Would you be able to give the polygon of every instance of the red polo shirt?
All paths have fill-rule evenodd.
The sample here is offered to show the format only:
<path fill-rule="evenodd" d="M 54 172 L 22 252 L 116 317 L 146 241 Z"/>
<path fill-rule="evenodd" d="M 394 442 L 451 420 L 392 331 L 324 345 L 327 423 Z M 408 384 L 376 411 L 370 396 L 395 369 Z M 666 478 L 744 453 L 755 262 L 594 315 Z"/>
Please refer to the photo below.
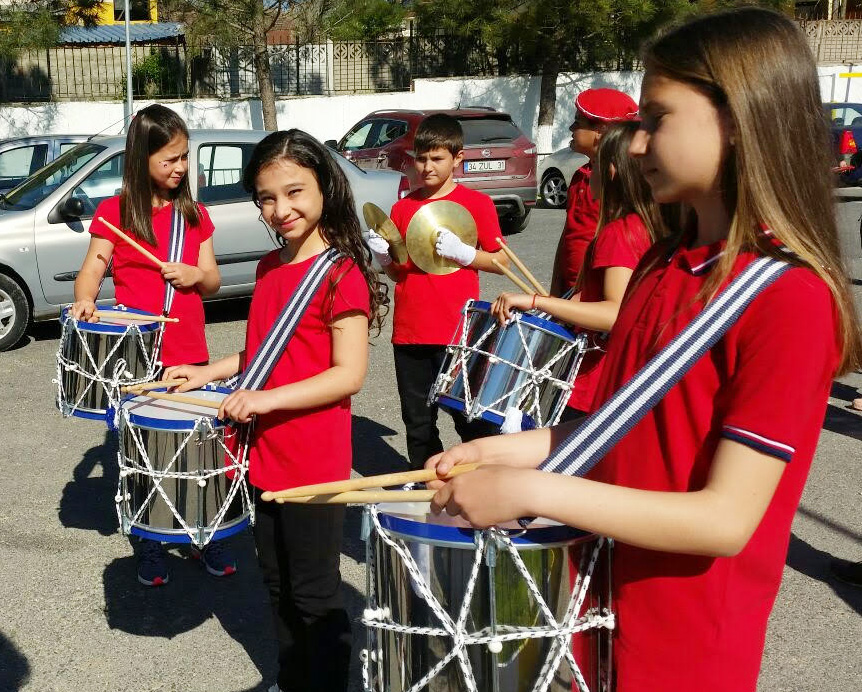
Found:
<path fill-rule="evenodd" d="M 652 244 L 648 229 L 637 214 L 630 214 L 605 225 L 596 236 L 592 251 L 589 255 L 583 271 L 583 280 L 580 296 L 580 302 L 601 302 L 604 298 L 605 269 L 616 267 L 634 269 Z M 567 406 L 586 412 L 592 412 L 596 388 L 600 378 L 604 356 L 604 350 L 595 349 L 586 351 Z M 598 333 L 594 333 L 591 345 L 597 345 L 605 350 L 607 341 Z"/>
<path fill-rule="evenodd" d="M 589 182 L 592 172 L 591 164 L 589 163 L 576 171 L 571 180 L 567 193 L 567 209 L 566 222 L 556 252 L 551 290 L 551 295 L 560 296 L 577 283 L 577 277 L 581 270 L 588 245 L 596 235 L 600 206 L 599 201 L 594 198 L 589 187 Z"/>
<path fill-rule="evenodd" d="M 789 270 L 758 296 L 718 344 L 628 433 L 592 471 L 591 479 L 647 490 L 683 492 L 704 488 L 719 439 L 727 438 L 787 461 L 787 466 L 768 509 L 750 541 L 736 557 L 717 558 L 650 551 L 616 542 L 613 563 L 614 598 L 618 621 L 614 650 L 617 692 L 642 692 L 646 690 L 696 690 L 700 692 L 751 692 L 755 691 L 768 619 L 779 585 L 788 547 L 790 526 L 808 473 L 824 417 L 831 381 L 839 360 L 835 306 L 827 286 L 812 271 L 797 268 Z M 633 279 L 611 336 L 595 403 L 602 403 L 693 319 L 701 307 L 693 303 L 721 249 L 720 244 L 668 253 L 666 244 L 659 243 L 642 261 L 659 260 L 640 280 Z M 734 276 L 755 258 L 747 253 L 736 260 Z"/>
<path fill-rule="evenodd" d="M 166 284 L 158 267 L 96 219 L 100 216 L 122 230 L 118 195 L 104 200 L 96 209 L 90 228 L 90 234 L 113 242 L 113 279 L 117 303 L 155 314 L 162 314 Z M 204 328 L 205 320 L 201 295 L 193 288 L 176 290 L 169 316 L 179 318 L 179 323 L 165 323 L 161 359 L 165 367 L 186 363 L 197 363 L 209 360 Z M 205 208 L 199 204 L 200 224 L 186 227 L 181 263 L 197 266 L 201 244 L 213 235 L 214 227 Z M 173 204 L 153 210 L 152 222 L 156 245 L 137 239 L 140 244 L 161 260 L 168 261 Z"/>
<path fill-rule="evenodd" d="M 435 275 L 424 272 L 408 259 L 404 278 L 395 284 L 392 344 L 445 345 L 450 343 L 460 321 L 462 309 L 467 299 L 479 297 L 478 270 L 466 266 L 448 275 Z M 500 249 L 495 239 L 501 235 L 498 217 L 492 199 L 485 194 L 457 184 L 453 191 L 441 198 L 423 199 L 421 189 L 397 202 L 392 209 L 390 216 L 404 238 L 412 217 L 421 206 L 441 200 L 456 202 L 468 210 L 476 223 L 478 238 L 476 247 L 490 253 Z"/>

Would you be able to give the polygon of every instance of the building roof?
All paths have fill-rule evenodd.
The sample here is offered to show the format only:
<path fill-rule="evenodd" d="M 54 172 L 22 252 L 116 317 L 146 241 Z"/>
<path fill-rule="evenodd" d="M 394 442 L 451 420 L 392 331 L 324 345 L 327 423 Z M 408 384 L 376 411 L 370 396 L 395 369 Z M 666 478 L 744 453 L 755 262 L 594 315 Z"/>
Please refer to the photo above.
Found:
<path fill-rule="evenodd" d="M 64 29 L 61 33 L 60 44 L 125 44 L 125 25 L 121 24 L 103 25 L 90 28 L 75 26 Z M 176 22 L 162 22 L 158 23 L 130 23 L 130 39 L 132 43 L 150 42 L 176 38 L 183 35 L 183 29 L 181 24 Z"/>

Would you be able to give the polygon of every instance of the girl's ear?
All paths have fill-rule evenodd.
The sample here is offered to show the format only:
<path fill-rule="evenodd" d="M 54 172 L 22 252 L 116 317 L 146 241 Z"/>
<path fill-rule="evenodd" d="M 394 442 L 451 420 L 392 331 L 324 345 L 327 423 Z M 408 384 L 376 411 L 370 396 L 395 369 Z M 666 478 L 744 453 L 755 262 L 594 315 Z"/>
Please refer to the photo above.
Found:
<path fill-rule="evenodd" d="M 727 107 L 722 107 L 720 113 L 720 119 L 723 130 L 726 135 L 728 144 L 732 147 L 736 145 L 737 137 L 737 131 L 730 112 Z"/>

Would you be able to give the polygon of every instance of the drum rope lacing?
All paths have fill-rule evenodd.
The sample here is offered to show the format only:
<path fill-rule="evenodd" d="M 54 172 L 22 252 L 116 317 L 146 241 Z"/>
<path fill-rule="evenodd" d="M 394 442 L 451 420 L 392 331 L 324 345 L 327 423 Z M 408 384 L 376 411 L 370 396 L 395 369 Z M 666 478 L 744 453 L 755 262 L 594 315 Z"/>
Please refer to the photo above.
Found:
<path fill-rule="evenodd" d="M 558 422 L 570 394 L 585 351 L 585 337 L 580 336 L 574 341 L 567 341 L 542 368 L 537 369 L 521 323 L 521 313 L 515 312 L 505 326 L 515 326 L 527 362 L 526 366 L 506 359 L 481 347 L 500 328 L 493 322 L 473 345 L 468 343 L 468 330 L 470 322 L 466 315 L 472 303 L 468 302 L 465 308 L 465 318 L 461 320 L 461 343 L 447 347 L 451 354 L 457 352 L 457 360 L 463 380 L 465 413 L 469 415 L 474 405 L 480 407 L 482 411 L 491 410 L 514 395 L 518 395 L 517 406 L 524 413 L 532 417 L 538 427 L 546 427 Z M 483 405 L 471 392 L 469 377 L 468 361 L 475 356 L 483 356 L 491 363 L 502 363 L 516 371 L 526 375 L 522 382 L 493 401 Z M 554 410 L 544 415 L 541 409 L 540 386 L 547 382 L 566 393 Z M 551 369 L 560 360 L 567 357 L 575 348 L 579 352 L 565 381 L 553 375 Z M 437 391 L 453 381 L 452 374 L 441 373 L 440 382 L 433 388 Z M 526 409 L 520 408 L 528 401 Z"/>
<path fill-rule="evenodd" d="M 136 474 L 151 477 L 152 487 L 134 515 L 128 522 L 129 527 L 140 521 L 144 512 L 148 510 L 156 492 L 160 496 L 184 531 L 195 545 L 202 548 L 209 543 L 213 535 L 217 533 L 226 513 L 237 495 L 241 491 L 243 507 L 249 510 L 251 523 L 254 524 L 254 504 L 251 500 L 247 485 L 243 481 L 247 471 L 247 462 L 242 454 L 235 455 L 222 441 L 210 418 L 199 418 L 194 427 L 185 437 L 170 460 L 163 469 L 157 470 L 152 466 L 139 430 L 131 424 L 129 411 L 122 407 L 116 414 L 123 417 L 124 426 L 119 427 L 130 434 L 143 466 L 124 455 L 122 443 L 118 452 L 119 474 L 118 492 L 115 498 L 118 517 L 121 528 L 124 524 L 121 505 L 132 498 L 125 485 L 127 477 Z M 200 529 L 189 526 L 162 487 L 161 482 L 167 479 L 195 480 L 201 488 L 211 479 L 230 472 L 234 474 L 224 500 L 212 521 L 205 529 L 206 538 L 201 542 Z M 172 470 L 191 441 L 202 437 L 206 440 L 215 439 L 231 463 L 214 469 L 197 471 L 193 474 Z M 244 440 L 240 445 L 240 449 L 245 449 L 247 445 Z"/>
<path fill-rule="evenodd" d="M 600 552 L 606 539 L 599 537 L 590 555 L 586 570 L 579 571 L 564 617 L 557 622 L 507 532 L 495 528 L 475 532 L 474 559 L 457 619 L 453 620 L 434 595 L 405 542 L 392 536 L 381 526 L 376 505 L 366 506 L 366 516 L 383 542 L 398 554 L 408 571 L 415 588 L 440 621 L 442 627 L 423 627 L 403 625 L 391 621 L 388 608 L 367 608 L 360 620 L 367 628 L 433 637 L 452 638 L 452 649 L 419 680 L 404 692 L 419 692 L 451 661 L 456 657 L 468 692 L 479 692 L 465 647 L 473 645 L 498 646 L 504 642 L 541 638 L 554 638 L 532 692 L 547 692 L 564 657 L 580 692 L 589 692 L 589 688 L 571 651 L 570 643 L 572 634 L 595 628 L 613 629 L 616 625 L 613 613 L 590 612 L 580 615 Z M 486 548 L 491 543 L 507 551 L 548 625 L 540 627 L 519 627 L 498 624 L 494 633 L 487 633 L 487 628 L 473 632 L 466 631 L 466 621 Z M 362 651 L 363 679 L 366 690 L 372 691 L 370 667 L 372 660 L 382 664 L 382 650 Z M 378 603 L 372 587 L 368 602 Z"/>
<path fill-rule="evenodd" d="M 98 365 L 83 333 L 78 328 L 78 320 L 70 316 L 63 324 L 57 354 L 57 379 L 53 380 L 57 387 L 57 406 L 64 418 L 71 416 L 94 386 L 101 385 L 106 392 L 111 406 L 115 406 L 119 399 L 117 395 L 120 384 L 130 386 L 151 381 L 161 367 L 161 362 L 157 360 L 154 354 L 158 353 L 158 342 L 152 354 L 148 352 L 143 333 L 138 324 L 134 323 L 128 325 L 122 335 L 117 335 L 116 342 L 106 355 L 103 363 Z M 146 371 L 141 377 L 135 378 L 127 369 L 128 364 L 125 359 L 119 358 L 114 362 L 113 371 L 109 377 L 105 377 L 103 373 L 107 365 L 123 345 L 130 334 L 136 340 L 139 353 L 142 357 L 146 366 Z M 87 382 L 80 395 L 71 407 L 67 404 L 63 382 L 64 371 L 79 373 Z M 64 352 L 64 347 L 71 338 L 77 338 L 87 362 L 92 368 L 91 372 L 83 369 L 82 365 L 67 358 Z M 157 343 L 162 331 L 158 328 Z"/>

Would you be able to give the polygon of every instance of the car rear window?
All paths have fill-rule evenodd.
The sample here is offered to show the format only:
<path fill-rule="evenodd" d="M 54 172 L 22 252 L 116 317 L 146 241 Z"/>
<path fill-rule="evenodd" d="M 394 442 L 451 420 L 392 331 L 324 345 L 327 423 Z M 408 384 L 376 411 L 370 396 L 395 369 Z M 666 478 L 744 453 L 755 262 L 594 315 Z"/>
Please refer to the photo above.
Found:
<path fill-rule="evenodd" d="M 505 119 L 492 119 L 468 118 L 459 120 L 463 130 L 465 146 L 476 145 L 484 145 L 492 143 L 510 143 L 519 137 L 521 133 L 511 120 Z"/>

